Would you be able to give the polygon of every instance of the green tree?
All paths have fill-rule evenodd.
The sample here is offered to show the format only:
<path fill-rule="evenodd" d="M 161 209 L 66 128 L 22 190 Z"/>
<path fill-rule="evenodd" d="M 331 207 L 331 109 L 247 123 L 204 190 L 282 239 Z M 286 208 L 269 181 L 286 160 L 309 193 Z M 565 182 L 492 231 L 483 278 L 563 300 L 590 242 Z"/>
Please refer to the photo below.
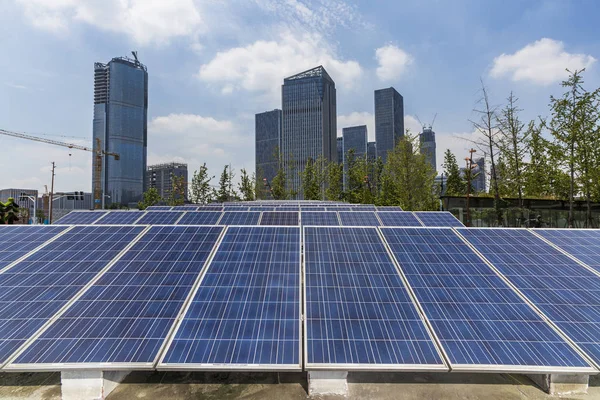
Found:
<path fill-rule="evenodd" d="M 255 178 L 254 182 L 255 186 L 255 198 L 258 200 L 266 200 L 268 193 L 264 174 L 262 168 L 258 167 L 255 173 Z M 269 181 L 269 186 L 271 183 Z"/>
<path fill-rule="evenodd" d="M 172 206 L 177 206 L 185 204 L 185 189 L 187 184 L 184 176 L 179 176 L 171 175 L 170 180 L 171 178 L 171 190 L 166 200 L 167 205 Z"/>
<path fill-rule="evenodd" d="M 449 196 L 463 196 L 466 192 L 466 184 L 461 176 L 460 169 L 457 162 L 455 155 L 450 151 L 452 150 L 447 149 L 444 155 L 444 162 L 443 166 L 446 177 L 446 189 L 445 194 Z"/>
<path fill-rule="evenodd" d="M 207 204 L 212 200 L 214 192 L 210 185 L 210 183 L 214 176 L 208 176 L 208 169 L 205 162 L 198 170 L 194 171 L 191 183 L 190 194 L 190 199 L 192 203 L 197 204 Z"/>
<path fill-rule="evenodd" d="M 320 177 L 319 179 L 316 163 L 312 158 L 308 158 L 304 171 L 301 172 L 302 186 L 305 200 L 321 200 L 321 194 Z"/>
<path fill-rule="evenodd" d="M 374 198 L 371 185 L 368 177 L 369 173 L 369 164 L 367 159 L 365 156 L 359 157 L 355 157 L 353 153 L 352 156 L 347 157 L 349 164 L 347 174 L 347 180 L 346 197 L 350 203 L 372 204 L 374 202 Z"/>
<path fill-rule="evenodd" d="M 143 200 L 140 202 L 138 202 L 138 208 L 141 210 L 147 209 L 146 208 L 157 204 L 162 201 L 157 189 L 153 187 L 150 187 L 143 195 Z"/>
<path fill-rule="evenodd" d="M 230 193 L 229 189 L 230 175 L 228 170 L 230 166 L 225 165 L 219 181 L 219 187 L 216 194 L 216 200 L 221 203 L 225 202 L 230 201 Z"/>
<path fill-rule="evenodd" d="M 327 200 L 332 201 L 338 201 L 342 200 L 343 194 L 343 165 L 333 161 L 327 164 L 326 171 L 326 183 L 325 196 Z"/>
<path fill-rule="evenodd" d="M 551 179 L 553 171 L 551 168 L 548 155 L 550 144 L 543 136 L 541 127 L 545 126 L 545 121 L 540 121 L 539 125 L 533 120 L 529 122 L 527 129 L 528 133 L 528 139 L 525 146 L 529 161 L 524 167 L 523 179 L 524 195 L 528 197 L 539 198 L 552 196 L 552 192 Z"/>
<path fill-rule="evenodd" d="M 275 200 L 284 200 L 289 199 L 289 194 L 287 190 L 287 179 L 285 169 L 282 167 L 280 167 L 277 172 L 271 183 L 271 191 L 272 195 Z"/>
<path fill-rule="evenodd" d="M 254 175 L 250 176 L 243 167 L 240 171 L 240 181 L 238 185 L 239 190 L 241 195 L 241 199 L 244 201 L 251 201 L 255 200 L 255 188 L 256 184 Z"/>
<path fill-rule="evenodd" d="M 0 224 L 13 224 L 19 220 L 19 204 L 15 203 L 14 198 L 10 197 L 5 203 L 0 202 Z"/>

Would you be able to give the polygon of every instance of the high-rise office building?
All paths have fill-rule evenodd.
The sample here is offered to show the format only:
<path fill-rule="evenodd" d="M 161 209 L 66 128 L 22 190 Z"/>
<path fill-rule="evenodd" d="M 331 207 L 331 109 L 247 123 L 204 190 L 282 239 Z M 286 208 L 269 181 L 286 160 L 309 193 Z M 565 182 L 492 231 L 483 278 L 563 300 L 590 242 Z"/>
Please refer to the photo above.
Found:
<path fill-rule="evenodd" d="M 473 187 L 476 192 L 486 192 L 486 178 L 485 161 L 485 157 L 481 157 L 473 161 L 478 166 L 473 169 L 473 174 L 476 176 L 473 180 Z"/>
<path fill-rule="evenodd" d="M 271 111 L 260 113 L 255 115 L 255 169 L 257 181 L 262 184 L 263 179 L 267 179 L 270 184 L 277 173 L 279 168 L 279 158 L 281 142 L 282 126 L 282 110 L 275 109 Z"/>
<path fill-rule="evenodd" d="M 170 163 L 166 163 L 148 166 L 146 173 L 146 188 L 156 188 L 161 198 L 166 199 L 170 196 L 173 190 L 174 178 L 183 178 L 184 186 L 184 200 L 188 198 L 188 173 L 187 164 L 172 162 Z"/>
<path fill-rule="evenodd" d="M 338 164 L 342 164 L 343 162 L 343 153 L 344 155 L 343 146 L 343 136 L 341 137 L 337 137 L 337 160 Z"/>
<path fill-rule="evenodd" d="M 119 161 L 111 157 L 104 157 L 103 173 L 101 179 L 102 192 L 99 196 L 101 203 L 107 205 L 113 203 L 126 205 L 140 201 L 145 189 L 145 181 L 144 176 L 147 164 L 147 118 L 148 96 L 148 76 L 146 67 L 137 60 L 135 53 L 135 61 L 125 57 L 114 58 L 106 64 L 94 63 L 94 107 L 93 130 L 93 147 L 97 148 L 98 138 L 102 150 L 119 154 Z M 93 191 L 95 191 L 95 178 L 93 173 Z M 94 167 L 95 154 L 91 160 Z"/>
<path fill-rule="evenodd" d="M 365 125 L 343 128 L 343 160 L 344 182 L 344 186 L 346 189 L 348 182 L 348 171 L 350 167 L 348 157 L 351 150 L 353 151 L 354 160 L 367 157 L 367 146 L 368 134 L 366 125 Z"/>
<path fill-rule="evenodd" d="M 284 79 L 284 83 L 282 87 L 282 104 L 283 120 L 282 143 L 281 149 L 283 166 L 288 174 L 288 189 L 296 193 L 298 199 L 303 199 L 301 176 L 309 159 L 317 160 L 321 155 L 328 161 L 337 161 L 336 124 L 336 91 L 334 82 L 322 66 L 314 68 Z"/>
<path fill-rule="evenodd" d="M 392 87 L 374 91 L 375 115 L 375 132 L 377 147 L 377 155 L 385 162 L 387 158 L 387 153 L 395 148 L 396 145 L 404 135 L 404 114 L 403 97 Z"/>
<path fill-rule="evenodd" d="M 435 133 L 431 127 L 423 127 L 423 131 L 420 135 L 420 153 L 425 155 L 427 160 L 434 170 L 437 171 L 436 154 L 436 150 Z"/>
<path fill-rule="evenodd" d="M 367 159 L 371 162 L 375 162 L 377 158 L 377 149 L 376 142 L 368 142 L 367 145 Z"/>

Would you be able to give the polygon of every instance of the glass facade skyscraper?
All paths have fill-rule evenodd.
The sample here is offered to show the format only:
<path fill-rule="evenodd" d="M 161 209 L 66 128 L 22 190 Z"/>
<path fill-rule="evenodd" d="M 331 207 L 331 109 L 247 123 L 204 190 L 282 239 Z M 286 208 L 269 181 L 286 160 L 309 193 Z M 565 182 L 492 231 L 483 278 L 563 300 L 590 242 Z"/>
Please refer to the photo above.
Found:
<path fill-rule="evenodd" d="M 279 165 L 279 156 L 281 144 L 282 124 L 282 111 L 276 108 L 275 110 L 261 113 L 255 115 L 255 162 L 256 180 L 262 185 L 263 178 L 266 178 L 270 184 L 278 171 Z"/>
<path fill-rule="evenodd" d="M 113 203 L 125 205 L 136 203 L 141 200 L 146 187 L 144 178 L 147 164 L 147 119 L 148 97 L 148 76 L 146 67 L 137 60 L 122 57 L 113 59 L 106 64 L 94 63 L 94 107 L 93 130 L 93 147 L 97 148 L 97 138 L 103 150 L 119 154 L 119 160 L 109 157 L 104 157 L 103 174 L 100 181 L 104 192 L 99 195 L 102 203 L 108 205 Z M 93 173 L 93 192 L 95 189 L 95 178 Z M 94 155 L 91 160 L 94 167 Z"/>
<path fill-rule="evenodd" d="M 343 153 L 344 155 L 343 146 L 343 137 L 337 137 L 337 160 L 338 164 L 342 164 L 343 162 Z"/>
<path fill-rule="evenodd" d="M 301 180 L 301 174 L 304 170 L 308 159 L 316 160 L 321 156 L 330 161 L 338 160 L 336 137 L 337 133 L 336 118 L 336 90 L 334 82 L 323 67 L 320 66 L 284 79 L 284 83 L 282 87 L 282 105 L 283 121 L 282 142 L 281 149 L 283 165 L 288 175 L 288 189 L 297 194 L 296 198 L 303 199 Z"/>
<path fill-rule="evenodd" d="M 368 142 L 367 145 L 367 159 L 371 162 L 375 162 L 377 158 L 377 149 L 376 142 Z"/>
<path fill-rule="evenodd" d="M 427 160 L 435 171 L 437 171 L 436 152 L 435 132 L 433 131 L 431 127 L 424 127 L 422 132 L 420 135 L 420 153 L 425 155 Z"/>
<path fill-rule="evenodd" d="M 367 155 L 367 142 L 368 134 L 366 125 L 343 128 L 343 160 L 344 182 L 344 187 L 347 187 L 348 177 L 348 171 L 349 167 L 348 152 L 353 149 L 355 160 L 361 157 L 365 158 Z"/>
<path fill-rule="evenodd" d="M 404 114 L 403 97 L 392 87 L 374 91 L 375 115 L 375 132 L 377 147 L 377 154 L 385 162 L 387 158 L 387 153 L 394 149 L 399 140 L 404 136 Z"/>

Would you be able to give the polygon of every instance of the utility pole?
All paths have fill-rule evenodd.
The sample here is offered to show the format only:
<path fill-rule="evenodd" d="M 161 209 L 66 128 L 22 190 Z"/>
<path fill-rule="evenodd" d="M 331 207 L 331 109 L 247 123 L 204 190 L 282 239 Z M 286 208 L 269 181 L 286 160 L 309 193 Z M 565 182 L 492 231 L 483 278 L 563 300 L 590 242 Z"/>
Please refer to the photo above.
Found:
<path fill-rule="evenodd" d="M 466 208 L 467 218 L 466 223 L 466 227 L 471 227 L 470 199 L 471 194 L 472 172 L 473 167 L 474 169 L 473 162 L 473 154 L 477 151 L 472 148 L 469 150 L 470 156 L 465 158 L 466 164 L 466 168 L 465 172 L 467 179 L 467 187 Z"/>
<path fill-rule="evenodd" d="M 55 162 L 52 162 L 52 171 L 51 184 L 51 188 L 49 198 L 49 224 L 52 224 L 53 201 L 54 186 L 55 168 Z"/>

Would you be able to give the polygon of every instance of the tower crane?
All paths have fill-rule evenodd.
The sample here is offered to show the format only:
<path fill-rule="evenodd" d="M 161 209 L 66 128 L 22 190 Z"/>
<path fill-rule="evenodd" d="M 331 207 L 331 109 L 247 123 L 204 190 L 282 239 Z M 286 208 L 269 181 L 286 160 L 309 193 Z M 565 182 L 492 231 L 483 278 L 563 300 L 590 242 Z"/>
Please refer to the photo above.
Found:
<path fill-rule="evenodd" d="M 96 146 L 95 149 L 75 144 L 62 142 L 56 140 L 48 139 L 21 133 L 0 129 L 0 134 L 18 138 L 30 140 L 69 148 L 70 149 L 74 149 L 91 152 L 95 154 L 94 167 L 94 208 L 101 208 L 102 200 L 102 187 L 101 180 L 103 169 L 103 157 L 110 156 L 118 161 L 120 157 L 118 153 L 108 152 L 102 149 L 101 144 L 101 140 L 97 137 L 95 142 Z"/>

